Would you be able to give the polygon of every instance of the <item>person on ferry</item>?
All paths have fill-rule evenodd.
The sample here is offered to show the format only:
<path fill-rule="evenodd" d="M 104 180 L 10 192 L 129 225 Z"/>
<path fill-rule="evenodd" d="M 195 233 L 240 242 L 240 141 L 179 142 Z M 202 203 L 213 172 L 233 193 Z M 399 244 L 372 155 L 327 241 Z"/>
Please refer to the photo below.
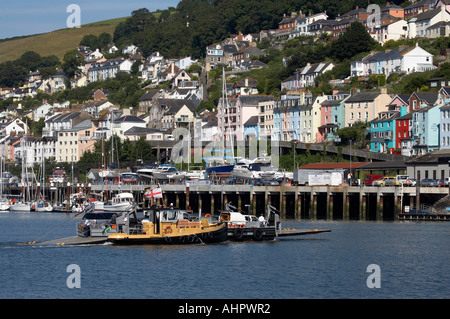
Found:
<path fill-rule="evenodd" d="M 266 222 L 264 217 L 263 214 L 260 214 L 260 218 L 259 216 L 258 221 L 260 222 L 260 226 L 263 227 L 264 227 Z"/>

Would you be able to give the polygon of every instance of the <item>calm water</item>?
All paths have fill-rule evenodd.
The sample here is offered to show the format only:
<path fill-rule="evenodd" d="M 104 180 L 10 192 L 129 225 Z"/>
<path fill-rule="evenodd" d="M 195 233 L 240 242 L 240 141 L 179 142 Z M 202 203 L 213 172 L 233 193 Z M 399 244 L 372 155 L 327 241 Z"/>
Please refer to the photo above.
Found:
<path fill-rule="evenodd" d="M 450 240 L 450 223 L 446 222 L 307 222 L 284 222 L 283 227 L 294 227 L 298 229 L 327 228 L 333 232 L 267 242 L 226 243 L 213 245 L 174 246 L 137 246 L 125 247 L 105 245 L 51 247 L 20 245 L 15 243 L 36 240 L 50 231 L 45 240 L 73 236 L 77 219 L 65 214 L 39 214 L 1 213 L 0 218 L 0 270 L 2 281 L 0 288 L 0 298 L 64 298 L 68 299 L 85 298 L 125 298 L 216 299 L 261 298 L 265 299 L 324 298 L 338 299 L 343 298 L 450 298 L 449 244 Z M 77 264 L 81 271 L 81 288 L 69 289 L 65 283 L 68 277 L 67 266 L 71 264 Z M 381 288 L 368 289 L 366 281 L 369 275 L 366 267 L 371 264 L 379 265 L 381 273 Z"/>

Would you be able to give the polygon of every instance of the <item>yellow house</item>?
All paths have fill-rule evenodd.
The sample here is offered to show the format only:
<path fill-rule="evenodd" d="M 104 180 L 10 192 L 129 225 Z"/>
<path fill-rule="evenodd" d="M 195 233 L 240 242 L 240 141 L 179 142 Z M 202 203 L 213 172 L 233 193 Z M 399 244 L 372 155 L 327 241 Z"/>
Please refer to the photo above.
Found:
<path fill-rule="evenodd" d="M 59 131 L 58 133 L 57 148 L 57 154 L 56 158 L 57 162 L 75 162 L 79 161 L 80 157 L 87 151 L 92 151 L 94 147 L 95 140 L 92 138 L 94 134 L 94 127 L 91 120 L 85 120 L 72 128 Z"/>
<path fill-rule="evenodd" d="M 351 126 L 356 122 L 369 122 L 378 117 L 379 113 L 387 110 L 387 106 L 393 98 L 386 93 L 386 89 L 384 88 L 379 92 L 359 92 L 353 95 L 345 101 L 345 126 L 347 127 Z"/>
<path fill-rule="evenodd" d="M 162 121 L 162 129 L 167 129 L 169 130 L 184 127 L 188 127 L 190 122 L 192 124 L 194 120 L 194 111 L 195 106 L 191 103 L 185 100 L 178 99 L 176 100 L 166 100 L 166 104 L 162 106 L 164 106 L 165 111 L 162 116 L 161 123 Z"/>

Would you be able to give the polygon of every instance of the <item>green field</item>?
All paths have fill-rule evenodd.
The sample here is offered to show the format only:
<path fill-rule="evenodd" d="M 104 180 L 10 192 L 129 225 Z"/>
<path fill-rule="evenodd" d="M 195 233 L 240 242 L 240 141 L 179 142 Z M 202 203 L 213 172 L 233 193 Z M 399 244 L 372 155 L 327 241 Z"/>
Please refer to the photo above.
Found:
<path fill-rule="evenodd" d="M 20 57 L 25 51 L 34 51 L 38 53 L 42 56 L 55 55 L 62 60 L 63 56 L 68 50 L 76 48 L 84 35 L 89 34 L 99 35 L 104 32 L 110 33 L 112 36 L 116 26 L 127 18 L 126 17 L 114 19 L 83 25 L 79 28 L 67 29 L 63 29 L 41 34 L 34 35 L 15 39 L 7 40 L 0 42 L 0 63 L 10 60 L 14 60 Z"/>

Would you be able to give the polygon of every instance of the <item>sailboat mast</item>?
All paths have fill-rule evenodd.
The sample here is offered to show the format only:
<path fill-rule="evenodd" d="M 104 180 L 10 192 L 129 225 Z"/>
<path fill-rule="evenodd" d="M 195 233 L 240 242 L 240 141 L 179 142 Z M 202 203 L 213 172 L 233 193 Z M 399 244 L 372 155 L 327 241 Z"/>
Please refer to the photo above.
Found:
<path fill-rule="evenodd" d="M 226 85 L 225 68 L 223 68 L 223 103 L 224 103 L 227 110 L 228 124 L 228 130 L 230 143 L 232 155 L 232 160 L 234 164 L 234 151 L 233 140 L 231 132 L 231 125 L 230 114 L 229 105 L 226 92 Z"/>

